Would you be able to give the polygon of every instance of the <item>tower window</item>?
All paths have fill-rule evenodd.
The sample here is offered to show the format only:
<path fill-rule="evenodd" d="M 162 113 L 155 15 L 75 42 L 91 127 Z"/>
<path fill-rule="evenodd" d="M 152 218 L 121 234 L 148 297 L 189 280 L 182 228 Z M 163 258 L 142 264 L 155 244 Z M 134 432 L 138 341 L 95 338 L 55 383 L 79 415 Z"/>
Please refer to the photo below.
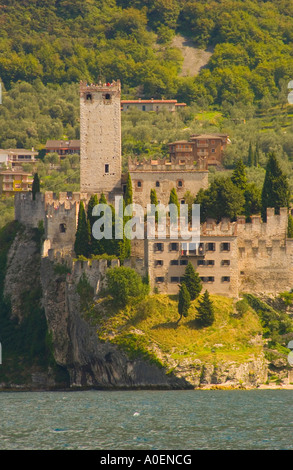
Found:
<path fill-rule="evenodd" d="M 87 101 L 91 101 L 92 99 L 92 95 L 93 94 L 89 93 L 86 95 L 86 99 Z"/>
<path fill-rule="evenodd" d="M 105 173 L 109 173 L 109 164 L 105 164 Z"/>
<path fill-rule="evenodd" d="M 106 101 L 107 100 L 110 100 L 111 98 L 111 96 L 108 92 L 105 96 Z"/>
<path fill-rule="evenodd" d="M 66 231 L 66 225 L 65 223 L 61 223 L 59 226 L 60 233 L 65 233 Z"/>
<path fill-rule="evenodd" d="M 155 185 L 157 186 L 155 187 L 160 187 L 160 182 L 158 181 L 156 181 Z"/>

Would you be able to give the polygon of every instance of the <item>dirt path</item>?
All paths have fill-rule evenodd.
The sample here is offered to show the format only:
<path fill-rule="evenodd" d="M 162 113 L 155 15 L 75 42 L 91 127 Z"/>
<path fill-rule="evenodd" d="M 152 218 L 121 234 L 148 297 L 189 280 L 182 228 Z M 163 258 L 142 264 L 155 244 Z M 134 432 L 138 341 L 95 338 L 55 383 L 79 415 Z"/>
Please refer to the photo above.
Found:
<path fill-rule="evenodd" d="M 182 68 L 181 76 L 194 76 L 198 74 L 201 69 L 207 64 L 213 52 L 213 48 L 207 48 L 206 50 L 200 49 L 195 47 L 194 43 L 190 40 L 186 38 L 179 35 L 176 35 L 172 42 L 172 46 L 177 48 L 181 50 L 184 60 Z"/>

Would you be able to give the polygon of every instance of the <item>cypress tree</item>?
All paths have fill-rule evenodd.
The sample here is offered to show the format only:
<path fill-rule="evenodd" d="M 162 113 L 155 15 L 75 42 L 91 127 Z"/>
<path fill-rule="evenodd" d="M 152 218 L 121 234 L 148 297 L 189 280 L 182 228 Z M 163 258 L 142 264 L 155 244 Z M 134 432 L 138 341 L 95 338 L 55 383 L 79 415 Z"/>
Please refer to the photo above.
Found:
<path fill-rule="evenodd" d="M 172 204 L 174 204 L 177 208 L 177 212 L 179 218 L 180 215 L 180 205 L 178 200 L 177 191 L 176 193 L 176 188 L 172 188 L 171 193 L 170 191 L 169 205 Z M 171 217 L 171 221 L 172 223 L 176 223 L 177 220 L 175 219 L 174 214 L 173 215 L 170 211 Z"/>
<path fill-rule="evenodd" d="M 250 167 L 252 167 L 254 160 L 254 155 L 252 147 L 252 143 L 250 141 L 248 152 L 247 166 Z"/>
<path fill-rule="evenodd" d="M 179 319 L 178 318 L 177 325 L 181 321 L 182 317 L 186 317 L 188 315 L 188 311 L 190 307 L 190 295 L 184 282 L 180 286 L 178 303 L 178 307 Z"/>
<path fill-rule="evenodd" d="M 191 300 L 195 300 L 199 295 L 202 289 L 202 284 L 200 278 L 198 274 L 195 270 L 193 266 L 189 261 L 186 267 L 185 272 L 183 278 L 183 282 L 186 286 L 189 293 L 190 297 Z"/>
<path fill-rule="evenodd" d="M 90 246 L 89 250 L 90 254 L 100 254 L 100 241 L 95 239 L 92 234 L 92 231 L 93 225 L 96 219 L 96 217 L 92 215 L 93 208 L 97 205 L 99 204 L 98 198 L 96 194 L 95 194 L 90 197 L 90 198 L 87 209 L 87 219 L 89 224 L 90 238 Z"/>
<path fill-rule="evenodd" d="M 261 214 L 264 221 L 266 221 L 266 214 L 267 208 L 275 208 L 275 213 L 279 214 L 281 207 L 289 207 L 290 195 L 289 187 L 287 177 L 282 171 L 279 164 L 277 159 L 273 151 L 269 156 L 266 168 L 266 173 L 262 191 L 261 203 L 262 205 Z"/>
<path fill-rule="evenodd" d="M 241 158 L 237 161 L 237 162 L 231 178 L 232 181 L 235 186 L 244 191 L 246 189 L 247 185 L 247 179 L 246 175 L 245 166 Z"/>
<path fill-rule="evenodd" d="M 133 202 L 133 198 L 132 183 L 130 173 L 128 173 L 126 188 L 125 194 L 124 196 L 125 206 L 127 206 Z"/>
<path fill-rule="evenodd" d="M 288 219 L 288 220 L 287 237 L 289 238 L 293 238 L 293 218 L 291 214 L 289 214 Z"/>
<path fill-rule="evenodd" d="M 35 195 L 40 192 L 40 182 L 39 178 L 38 173 L 35 173 L 34 176 L 32 186 L 32 190 L 33 200 L 35 200 Z"/>
<path fill-rule="evenodd" d="M 90 225 L 87 220 L 83 201 L 81 201 L 79 206 L 78 223 L 77 229 L 75 237 L 74 249 L 76 256 L 82 255 L 88 257 L 89 253 L 90 239 Z"/>
<path fill-rule="evenodd" d="M 107 201 L 105 196 L 104 193 L 102 193 L 99 200 L 99 204 L 107 204 Z"/>
<path fill-rule="evenodd" d="M 197 324 L 202 327 L 209 326 L 214 322 L 214 309 L 212 301 L 210 299 L 207 289 L 204 293 L 202 300 L 199 302 L 199 306 L 197 310 L 198 316 L 197 314 L 196 320 Z"/>
<path fill-rule="evenodd" d="M 150 203 L 156 206 L 158 205 L 158 201 L 157 196 L 155 189 L 151 189 L 150 196 Z M 156 210 L 155 215 L 155 221 L 157 224 L 158 220 L 158 213 Z"/>
<path fill-rule="evenodd" d="M 254 166 L 257 167 L 258 167 L 259 161 L 259 146 L 257 142 L 256 145 L 256 146 L 254 154 Z"/>

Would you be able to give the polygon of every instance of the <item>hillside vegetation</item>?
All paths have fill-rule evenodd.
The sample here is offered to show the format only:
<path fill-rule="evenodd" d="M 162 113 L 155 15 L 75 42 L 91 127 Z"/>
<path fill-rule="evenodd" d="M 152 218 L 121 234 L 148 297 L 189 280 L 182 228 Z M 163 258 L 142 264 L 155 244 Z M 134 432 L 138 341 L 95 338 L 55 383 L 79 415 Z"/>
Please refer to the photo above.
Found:
<path fill-rule="evenodd" d="M 7 0 L 1 7 L 0 28 L 0 76 L 6 87 L 19 80 L 31 82 L 38 78 L 44 83 L 70 83 L 85 79 L 91 82 L 100 78 L 105 80 L 122 79 L 124 96 L 140 95 L 171 98 L 175 96 L 189 103 L 200 98 L 211 104 L 221 104 L 225 101 L 232 103 L 250 103 L 263 100 L 278 100 L 281 94 L 284 100 L 284 88 L 293 75 L 292 51 L 293 11 L 292 3 L 288 0 L 277 1 L 239 0 L 206 1 L 156 0 L 85 0 L 44 0 Z M 204 48 L 211 45 L 215 49 L 207 67 L 197 77 L 179 77 L 183 57 L 179 50 L 171 46 L 173 37 L 177 31 L 192 39 L 197 46 Z"/>

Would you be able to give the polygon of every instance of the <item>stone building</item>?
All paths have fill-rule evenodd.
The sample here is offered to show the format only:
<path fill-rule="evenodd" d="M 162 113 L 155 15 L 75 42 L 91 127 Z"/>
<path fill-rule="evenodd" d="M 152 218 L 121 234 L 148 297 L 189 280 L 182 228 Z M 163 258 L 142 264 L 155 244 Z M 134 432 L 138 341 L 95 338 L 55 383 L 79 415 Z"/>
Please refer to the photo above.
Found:
<path fill-rule="evenodd" d="M 78 154 L 80 154 L 80 141 L 78 140 L 66 140 L 68 141 L 60 140 L 48 140 L 46 143 L 45 148 L 46 154 L 51 153 L 56 153 L 59 155 L 60 159 L 61 160 L 65 159 L 67 155 Z"/>
<path fill-rule="evenodd" d="M 223 159 L 224 151 L 226 147 L 230 142 L 228 134 L 200 134 L 198 135 L 192 135 L 189 140 L 182 140 L 169 143 L 169 154 L 171 159 L 177 158 L 183 162 L 187 158 L 192 157 L 194 162 L 196 162 L 198 168 L 208 168 L 208 166 L 221 166 Z"/>
<path fill-rule="evenodd" d="M 219 224 L 210 219 L 200 227 L 200 240 L 196 243 L 188 241 L 179 236 L 175 239 L 168 236 L 137 239 L 132 240 L 131 258 L 125 262 L 142 274 L 149 274 L 151 288 L 167 294 L 176 294 L 187 264 L 191 262 L 201 277 L 204 286 L 209 292 L 237 298 L 241 292 L 275 294 L 293 288 L 293 239 L 287 239 L 288 211 L 284 207 L 277 216 L 272 208 L 267 210 L 267 222 L 262 222 L 260 216 L 253 216 L 250 223 L 246 222 L 244 217 L 238 217 L 237 221 L 222 220 Z M 51 192 L 37 195 L 34 201 L 31 193 L 18 193 L 15 197 L 15 218 L 26 226 L 38 227 L 42 221 L 45 232 L 44 237 L 43 256 L 52 256 L 53 252 L 69 256 L 75 256 L 73 250 L 80 202 L 82 199 L 86 207 L 91 195 L 104 193 L 110 202 L 114 202 L 115 196 L 123 194 L 123 185 L 125 180 L 121 172 L 121 130 L 120 81 L 109 84 L 87 85 L 82 82 L 80 87 L 81 165 L 80 193 L 60 193 L 59 199 Z M 150 190 L 155 188 L 159 202 L 167 206 L 171 189 L 176 188 L 180 202 L 184 202 L 184 194 L 188 191 L 195 196 L 199 189 L 208 187 L 208 170 L 195 165 L 194 150 L 182 147 L 182 152 L 173 154 L 170 159 L 138 162 L 129 160 L 129 170 L 133 187 L 133 202 L 139 204 L 145 209 L 150 200 Z M 196 136 L 187 144 L 201 142 L 202 136 Z M 222 144 L 227 136 L 218 138 Z M 142 224 L 145 230 L 147 224 L 142 219 Z M 95 280 L 94 269 L 89 267 Z"/>
<path fill-rule="evenodd" d="M 201 188 L 207 189 L 208 185 L 208 170 L 200 170 L 196 168 L 192 159 L 187 159 L 182 163 L 177 157 L 171 161 L 165 158 L 163 159 L 138 162 L 139 161 L 129 159 L 128 168 L 132 181 L 134 202 L 141 205 L 146 209 L 146 205 L 150 203 L 150 195 L 151 189 L 155 189 L 159 203 L 166 205 L 168 204 L 170 195 L 171 188 L 176 188 L 177 195 L 180 203 L 184 203 L 184 195 L 188 190 L 194 197 Z"/>
<path fill-rule="evenodd" d="M 24 170 L 15 168 L 11 170 L 4 170 L 0 172 L 0 192 L 1 196 L 12 196 L 18 192 L 24 192 L 31 191 L 32 188 L 33 178 L 31 174 L 23 171 Z"/>
<path fill-rule="evenodd" d="M 186 107 L 186 103 L 178 103 L 177 100 L 169 100 L 161 99 L 163 100 L 155 99 L 140 99 L 136 100 L 121 100 L 121 109 L 123 113 L 131 109 L 137 109 L 143 111 L 153 111 L 157 112 L 162 111 L 175 112 L 177 109 Z"/>
<path fill-rule="evenodd" d="M 81 167 L 80 172 L 80 188 L 81 192 L 92 193 L 104 193 L 110 200 L 117 194 L 121 194 L 122 189 L 121 184 L 121 108 L 120 100 L 121 90 L 120 81 L 111 83 L 94 85 L 88 85 L 85 83 L 81 83 L 80 88 L 80 149 L 81 153 L 80 160 Z"/>

